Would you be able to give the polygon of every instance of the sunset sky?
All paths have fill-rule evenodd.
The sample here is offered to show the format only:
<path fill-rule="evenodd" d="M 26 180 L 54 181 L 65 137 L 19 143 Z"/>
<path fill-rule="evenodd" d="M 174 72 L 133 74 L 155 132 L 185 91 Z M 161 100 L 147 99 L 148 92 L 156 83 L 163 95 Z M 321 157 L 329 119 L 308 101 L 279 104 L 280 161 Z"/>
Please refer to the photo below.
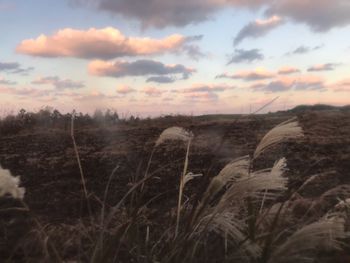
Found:
<path fill-rule="evenodd" d="M 245 113 L 258 108 L 275 97 L 280 98 L 265 111 L 283 110 L 302 104 L 324 103 L 338 105 L 350 104 L 350 0 L 139 0 L 0 0 L 0 112 L 22 109 L 35 110 L 48 105 L 65 112 L 73 110 L 92 112 L 97 108 L 110 108 L 126 114 L 153 115 L 168 114 Z"/>

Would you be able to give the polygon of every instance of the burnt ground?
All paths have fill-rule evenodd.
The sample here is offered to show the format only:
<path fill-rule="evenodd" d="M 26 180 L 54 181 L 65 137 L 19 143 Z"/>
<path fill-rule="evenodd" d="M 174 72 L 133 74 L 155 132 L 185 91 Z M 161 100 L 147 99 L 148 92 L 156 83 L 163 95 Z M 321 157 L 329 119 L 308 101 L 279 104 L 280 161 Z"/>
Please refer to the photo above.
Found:
<path fill-rule="evenodd" d="M 87 128 L 76 130 L 75 135 L 91 201 L 94 211 L 99 211 L 103 198 L 104 191 L 113 169 L 118 166 L 116 174 L 112 179 L 107 204 L 115 204 L 136 181 L 142 178 L 154 143 L 160 133 L 166 128 L 172 126 L 181 126 L 192 131 L 196 135 L 190 153 L 189 171 L 205 175 L 190 182 L 186 195 L 197 195 L 206 186 L 210 178 L 215 175 L 228 161 L 248 154 L 252 154 L 257 144 L 264 134 L 276 125 L 294 116 L 289 113 L 280 113 L 252 116 L 227 118 L 219 120 L 198 118 L 166 119 L 155 122 L 140 122 L 135 125 L 122 124 L 111 127 Z M 0 137 L 0 163 L 2 167 L 11 171 L 13 175 L 20 175 L 22 184 L 26 189 L 25 201 L 36 216 L 45 224 L 68 224 L 78 218 L 87 214 L 87 210 L 82 201 L 83 193 L 79 170 L 69 130 L 54 130 L 35 129 L 28 131 L 23 131 L 19 134 Z M 256 168 L 269 168 L 278 158 L 287 157 L 289 170 L 290 188 L 294 189 L 300 186 L 306 179 L 315 174 L 325 174 L 302 191 L 302 195 L 307 198 L 315 199 L 334 187 L 350 184 L 350 113 L 335 111 L 308 111 L 297 115 L 305 134 L 304 138 L 281 145 L 266 153 L 255 164 Z M 163 195 L 152 204 L 160 210 L 176 206 L 176 193 L 184 159 L 185 148 L 179 141 L 162 145 L 156 149 L 150 167 L 150 172 L 156 174 L 146 185 L 145 199 L 147 200 L 161 193 Z"/>

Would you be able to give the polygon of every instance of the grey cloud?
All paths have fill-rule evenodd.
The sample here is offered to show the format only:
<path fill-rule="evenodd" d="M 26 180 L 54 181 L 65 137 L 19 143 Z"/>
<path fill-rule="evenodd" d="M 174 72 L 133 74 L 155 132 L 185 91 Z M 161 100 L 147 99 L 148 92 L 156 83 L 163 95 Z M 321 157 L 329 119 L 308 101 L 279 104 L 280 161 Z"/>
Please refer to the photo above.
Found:
<path fill-rule="evenodd" d="M 271 93 L 278 92 L 283 92 L 291 90 L 299 91 L 312 90 L 322 91 L 326 90 L 326 87 L 324 82 L 320 80 L 316 81 L 311 81 L 300 79 L 296 79 L 293 81 L 288 81 L 274 80 L 270 82 L 265 84 L 263 83 L 259 83 L 251 85 L 249 88 L 255 91 L 263 91 Z"/>
<path fill-rule="evenodd" d="M 307 0 L 303 1 L 289 0 L 229 0 L 225 1 L 221 0 L 175 0 L 110 0 L 67 0 L 71 3 L 75 3 L 81 6 L 89 6 L 115 15 L 119 15 L 128 19 L 132 18 L 140 22 L 143 28 L 152 27 L 163 28 L 167 26 L 175 26 L 182 27 L 191 24 L 195 24 L 212 18 L 214 14 L 221 10 L 229 8 L 254 8 L 258 10 L 262 8 L 266 8 L 266 15 L 278 15 L 289 19 L 294 22 L 306 24 L 312 29 L 316 31 L 323 32 L 335 27 L 345 26 L 350 24 L 350 2 L 347 0 Z"/>
<path fill-rule="evenodd" d="M 35 80 L 30 83 L 37 85 L 48 84 L 54 85 L 53 86 L 57 89 L 61 89 L 59 90 L 66 89 L 75 89 L 84 88 L 85 86 L 86 85 L 82 82 L 79 82 L 68 79 L 61 79 L 57 76 L 48 76 L 50 77 L 46 77 Z"/>
<path fill-rule="evenodd" d="M 309 70 L 306 70 L 310 72 L 327 71 L 331 71 L 335 70 L 335 68 L 340 64 L 330 63 L 325 63 L 327 64 L 315 65 L 307 69 Z"/>
<path fill-rule="evenodd" d="M 69 0 L 76 4 L 84 6 L 89 4 L 100 10 L 120 15 L 128 19 L 133 18 L 141 22 L 143 27 L 150 27 L 163 28 L 170 25 L 180 27 L 201 22 L 210 18 L 214 12 L 226 6 L 224 4 L 212 0 L 208 1 L 198 0 L 176 1 L 172 0 L 146 0 L 148 1 L 140 0 Z"/>
<path fill-rule="evenodd" d="M 16 62 L 0 62 L 0 71 L 9 71 L 18 69 L 20 66 L 20 64 Z"/>
<path fill-rule="evenodd" d="M 203 39 L 204 36 L 202 35 L 192 35 L 194 36 L 190 36 L 186 37 L 186 41 L 191 42 L 195 41 L 199 41 Z"/>
<path fill-rule="evenodd" d="M 281 81 L 276 80 L 271 82 L 266 85 L 259 84 L 260 86 L 252 87 L 257 89 L 255 90 L 261 90 L 269 92 L 282 92 L 290 90 L 293 87 L 294 83 L 288 83 Z"/>
<path fill-rule="evenodd" d="M 99 62 L 92 62 L 89 67 L 90 73 L 101 76 L 108 76 L 117 78 L 129 76 L 144 76 L 155 75 L 160 76 L 171 75 L 176 75 L 181 74 L 183 79 L 187 79 L 195 70 L 186 67 L 180 64 L 172 65 L 166 65 L 160 62 L 152 60 L 138 60 L 133 62 L 119 61 L 112 63 L 108 63 L 104 66 L 100 68 Z"/>
<path fill-rule="evenodd" d="M 11 72 L 11 73 L 18 74 L 27 75 L 32 71 L 34 70 L 34 67 L 29 67 L 27 68 L 19 68 Z"/>
<path fill-rule="evenodd" d="M 270 79 L 274 77 L 274 74 L 266 72 L 261 73 L 252 71 L 253 72 L 249 72 L 243 73 L 244 74 L 239 73 L 232 75 L 226 74 L 226 73 L 216 76 L 216 78 L 223 78 L 236 79 L 240 79 L 246 81 L 254 81 L 259 80 Z"/>
<path fill-rule="evenodd" d="M 228 64 L 237 63 L 248 62 L 248 63 L 256 61 L 263 60 L 264 58 L 264 56 L 259 49 L 243 50 L 245 49 L 236 49 L 235 52 L 232 57 Z"/>
<path fill-rule="evenodd" d="M 8 79 L 4 79 L 0 77 L 0 84 L 3 85 L 16 85 L 17 83 L 18 82 L 7 80 Z"/>
<path fill-rule="evenodd" d="M 301 72 L 298 68 L 292 67 L 283 67 L 278 70 L 278 74 L 283 75 L 287 75 L 296 73 L 300 73 Z"/>
<path fill-rule="evenodd" d="M 0 71 L 3 71 L 7 73 L 18 74 L 26 75 L 31 71 L 35 69 L 33 67 L 23 68 L 19 63 L 15 62 L 0 62 Z"/>
<path fill-rule="evenodd" d="M 162 83 L 164 84 L 165 83 L 172 83 L 176 81 L 176 79 L 172 77 L 164 76 L 154 76 L 149 78 L 145 81 L 147 82 L 151 82 Z"/>
<path fill-rule="evenodd" d="M 273 17 L 266 19 L 268 20 L 258 20 L 251 22 L 242 28 L 237 35 L 234 40 L 234 45 L 237 45 L 242 41 L 247 38 L 256 38 L 264 36 L 272 30 L 277 27 L 283 24 L 283 20 L 280 17 L 276 16 L 271 16 Z"/>
<path fill-rule="evenodd" d="M 309 47 L 301 46 L 297 48 L 291 53 L 294 54 L 302 54 L 310 52 L 311 50 Z"/>
<path fill-rule="evenodd" d="M 307 24 L 313 30 L 319 32 L 325 32 L 335 27 L 340 27 L 348 25 L 350 22 L 350 2 L 347 0 L 310 0 L 306 1 L 287 0 L 283 0 L 279 1 L 274 1 L 270 4 L 266 14 L 277 14 L 291 18 L 295 22 Z"/>
<path fill-rule="evenodd" d="M 184 53 L 185 54 L 190 58 L 194 60 L 198 60 L 201 58 L 205 57 L 206 55 L 197 44 L 193 43 L 196 42 L 200 41 L 203 39 L 203 35 L 193 35 L 195 36 L 190 36 L 186 37 L 184 42 L 183 46 L 179 49 L 180 53 Z"/>
<path fill-rule="evenodd" d="M 216 85 L 210 85 L 202 84 L 204 85 L 199 85 L 182 90 L 183 93 L 198 93 L 205 92 L 203 93 L 212 92 L 222 92 L 229 89 L 233 89 L 235 87 L 222 84 Z"/>
<path fill-rule="evenodd" d="M 310 90 L 314 90 L 323 91 L 327 89 L 324 83 L 322 82 L 309 83 L 305 82 L 298 82 L 294 84 L 294 89 L 299 91 Z"/>
<path fill-rule="evenodd" d="M 206 55 L 201 49 L 198 45 L 194 45 L 192 44 L 190 45 L 186 44 L 181 48 L 180 52 L 184 53 L 185 54 L 190 58 L 194 60 L 198 60 L 206 56 Z"/>
<path fill-rule="evenodd" d="M 320 45 L 312 47 L 302 45 L 296 48 L 296 49 L 292 51 L 287 53 L 287 55 L 297 55 L 304 54 L 321 49 L 323 46 L 324 45 Z"/>

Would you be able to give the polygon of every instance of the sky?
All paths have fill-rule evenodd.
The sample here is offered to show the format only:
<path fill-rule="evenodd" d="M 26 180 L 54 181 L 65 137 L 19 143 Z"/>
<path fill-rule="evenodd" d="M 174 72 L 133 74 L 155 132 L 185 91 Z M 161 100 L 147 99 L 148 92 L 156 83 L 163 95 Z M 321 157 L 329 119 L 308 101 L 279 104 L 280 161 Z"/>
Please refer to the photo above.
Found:
<path fill-rule="evenodd" d="M 0 115 L 21 109 L 36 110 L 46 106 L 51 106 L 63 112 L 78 111 L 91 113 L 96 109 L 113 109 L 122 114 L 132 114 L 142 116 L 153 116 L 171 114 L 250 113 L 278 96 L 278 99 L 264 111 L 285 110 L 301 104 L 312 104 L 321 103 L 337 105 L 350 104 L 350 0 L 125 0 L 0 0 Z"/>

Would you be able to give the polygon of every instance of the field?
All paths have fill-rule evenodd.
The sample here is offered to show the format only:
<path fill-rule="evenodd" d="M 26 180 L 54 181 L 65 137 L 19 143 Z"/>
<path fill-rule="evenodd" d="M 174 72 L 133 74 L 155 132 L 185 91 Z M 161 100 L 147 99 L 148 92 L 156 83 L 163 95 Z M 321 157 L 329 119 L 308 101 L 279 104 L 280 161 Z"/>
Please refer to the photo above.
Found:
<path fill-rule="evenodd" d="M 96 125 L 77 125 L 73 134 L 78 148 L 75 152 L 70 126 L 40 125 L 4 133 L 0 137 L 0 165 L 19 178 L 26 192 L 23 201 L 16 200 L 8 196 L 0 198 L 0 258 L 13 262 L 350 262 L 349 238 L 347 232 L 350 226 L 350 112 L 338 110 L 303 110 L 299 112 L 285 112 L 240 116 L 212 116 L 192 117 L 170 116 L 156 119 L 131 121 Z M 285 156 L 288 169 L 281 178 L 289 178 L 283 186 L 257 188 L 259 194 L 253 196 L 235 196 L 225 208 L 225 213 L 216 211 L 224 196 L 235 182 L 232 178 L 200 209 L 210 182 L 228 163 L 247 155 L 249 172 L 269 168 Z M 264 135 L 277 125 L 295 117 L 303 132 L 304 137 L 298 136 L 285 140 L 263 151 L 259 157 L 253 159 L 254 152 Z M 155 148 L 155 143 L 163 130 L 175 125 L 193 133 L 188 154 L 188 167 L 186 167 L 186 142 L 179 140 L 167 140 Z M 224 218 L 235 213 L 235 220 L 219 221 L 213 216 L 204 226 L 193 223 L 204 210 L 201 224 L 215 211 Z M 197 175 L 181 187 L 181 178 L 187 171 Z M 183 189 L 180 212 L 178 217 L 179 187 Z M 82 174 L 77 161 L 81 161 Z M 211 228 L 211 220 L 216 222 Z"/>

